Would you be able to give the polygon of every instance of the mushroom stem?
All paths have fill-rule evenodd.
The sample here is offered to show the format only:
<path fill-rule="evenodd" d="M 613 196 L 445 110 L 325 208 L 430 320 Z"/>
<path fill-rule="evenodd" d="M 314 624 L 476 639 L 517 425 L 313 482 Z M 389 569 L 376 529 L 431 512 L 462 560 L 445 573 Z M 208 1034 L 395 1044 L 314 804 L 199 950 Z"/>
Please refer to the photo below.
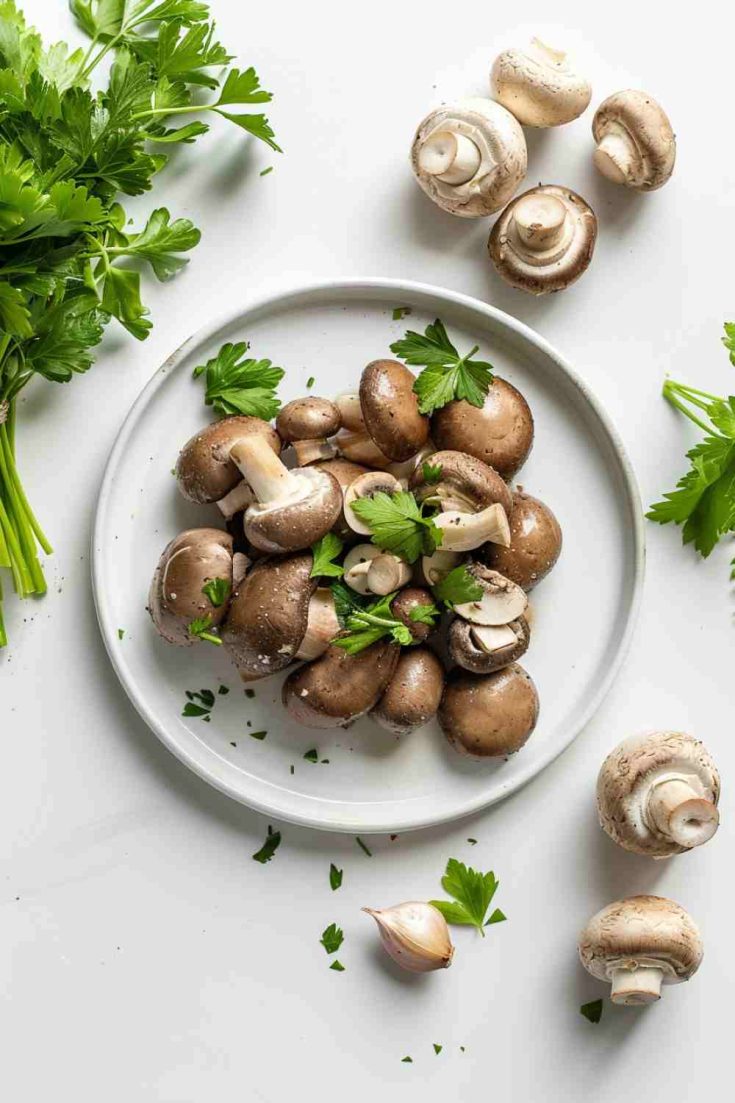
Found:
<path fill-rule="evenodd" d="M 418 165 L 421 170 L 443 182 L 455 186 L 467 183 L 476 173 L 481 163 L 481 154 L 476 144 L 465 135 L 447 130 L 438 130 L 429 135 L 423 143 L 418 154 Z"/>
<path fill-rule="evenodd" d="M 302 491 L 301 477 L 293 475 L 280 460 L 261 436 L 251 436 L 242 438 L 234 444 L 229 453 L 231 458 L 246 479 L 259 502 L 270 502 L 298 496 Z"/>
<path fill-rule="evenodd" d="M 255 500 L 255 496 L 247 481 L 243 479 L 227 494 L 216 503 L 223 516 L 226 520 L 230 520 L 237 512 L 243 510 Z"/>
<path fill-rule="evenodd" d="M 715 833 L 719 825 L 719 813 L 715 805 L 702 797 L 685 778 L 672 777 L 655 784 L 650 791 L 646 811 L 646 817 L 655 829 L 683 847 L 690 848 L 706 843 Z"/>
<path fill-rule="evenodd" d="M 297 659 L 311 661 L 317 658 L 325 652 L 331 641 L 340 632 L 340 627 L 335 610 L 334 601 L 331 590 L 327 588 L 318 588 L 310 600 L 308 611 L 307 628 L 296 655 Z"/>
<path fill-rule="evenodd" d="M 506 547 L 510 546 L 510 528 L 505 510 L 498 502 L 474 514 L 455 511 L 448 511 L 441 513 L 434 518 L 434 522 L 442 531 L 441 551 L 469 551 L 477 548 L 487 542 L 496 543 Z"/>
<path fill-rule="evenodd" d="M 329 440 L 321 438 L 298 440 L 291 442 L 291 446 L 295 455 L 298 466 L 306 466 L 315 462 L 322 462 L 334 458 L 337 454 L 337 449 Z"/>
<path fill-rule="evenodd" d="M 661 986 L 664 974 L 662 969 L 654 966 L 639 966 L 635 968 L 621 967 L 613 968 L 612 975 L 611 999 L 614 1004 L 631 1005 L 645 1005 L 656 1001 L 661 998 Z"/>
<path fill-rule="evenodd" d="M 531 192 L 518 200 L 513 213 L 515 226 L 519 236 L 527 248 L 535 252 L 542 252 L 552 248 L 560 242 L 563 236 L 568 213 L 561 200 L 552 195 Z"/>
<path fill-rule="evenodd" d="M 367 578 L 368 589 L 374 594 L 381 596 L 385 596 L 406 585 L 412 576 L 411 568 L 397 556 L 390 554 L 381 554 L 373 559 L 368 565 Z"/>
<path fill-rule="evenodd" d="M 365 430 L 365 422 L 363 417 L 359 395 L 358 393 L 353 392 L 339 395 L 333 400 L 339 410 L 341 417 L 342 428 L 353 432 Z"/>
<path fill-rule="evenodd" d="M 639 167 L 639 159 L 629 137 L 623 129 L 610 129 L 600 140 L 593 155 L 594 162 L 599 171 L 611 182 L 619 185 L 623 184 L 637 172 Z"/>

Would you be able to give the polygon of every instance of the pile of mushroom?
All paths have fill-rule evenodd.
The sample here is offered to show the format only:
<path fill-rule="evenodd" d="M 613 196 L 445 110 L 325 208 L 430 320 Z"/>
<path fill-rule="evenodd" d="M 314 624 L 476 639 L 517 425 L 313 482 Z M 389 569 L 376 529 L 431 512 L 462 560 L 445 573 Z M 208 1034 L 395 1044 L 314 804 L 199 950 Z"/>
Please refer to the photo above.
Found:
<path fill-rule="evenodd" d="M 547 128 L 568 124 L 581 116 L 591 103 L 592 89 L 586 77 L 576 71 L 566 54 L 534 38 L 528 47 L 506 49 L 495 58 L 490 73 L 490 97 L 461 100 L 433 111 L 419 124 L 412 143 L 410 158 L 415 180 L 432 201 L 447 212 L 462 217 L 482 217 L 501 212 L 491 232 L 488 244 L 490 258 L 500 277 L 516 288 L 537 296 L 566 289 L 584 273 L 592 260 L 597 236 L 597 218 L 588 203 L 568 187 L 541 184 L 512 199 L 527 174 L 527 147 L 522 127 Z M 594 165 L 609 181 L 639 191 L 651 191 L 663 186 L 673 173 L 676 151 L 675 136 L 665 112 L 653 98 L 642 91 L 628 90 L 610 95 L 595 112 L 592 128 L 595 145 Z"/>
<path fill-rule="evenodd" d="M 540 704 L 531 676 L 518 664 L 531 642 L 527 593 L 554 565 L 561 549 L 561 530 L 550 508 L 508 483 L 527 458 L 533 442 L 533 417 L 524 397 L 509 382 L 495 376 L 481 409 L 453 399 L 430 417 L 420 414 L 411 371 L 396 360 L 376 360 L 365 366 L 358 391 L 331 399 L 309 396 L 285 404 L 273 426 L 254 417 L 230 416 L 202 429 L 182 448 L 175 470 L 180 491 L 192 502 L 217 506 L 228 532 L 207 527 L 183 533 L 165 548 L 151 588 L 150 613 L 159 632 L 169 642 L 186 646 L 196 641 L 192 623 L 206 626 L 203 638 L 222 645 L 246 682 L 287 671 L 281 697 L 290 715 L 307 728 L 345 727 L 365 713 L 389 732 L 406 735 L 436 717 L 447 740 L 462 753 L 478 757 L 506 756 L 522 748 L 536 725 Z M 343 584 L 360 597 L 387 600 L 391 617 L 408 643 L 387 635 L 354 654 L 339 644 L 344 635 L 328 578 L 314 577 L 314 544 L 332 532 L 344 543 L 339 558 Z M 417 507 L 432 518 L 440 537 L 436 550 L 411 563 L 377 545 L 357 508 L 358 501 L 399 491 L 413 495 Z M 460 564 L 466 567 L 472 598 L 428 619 L 411 615 L 436 601 L 432 588 Z"/>

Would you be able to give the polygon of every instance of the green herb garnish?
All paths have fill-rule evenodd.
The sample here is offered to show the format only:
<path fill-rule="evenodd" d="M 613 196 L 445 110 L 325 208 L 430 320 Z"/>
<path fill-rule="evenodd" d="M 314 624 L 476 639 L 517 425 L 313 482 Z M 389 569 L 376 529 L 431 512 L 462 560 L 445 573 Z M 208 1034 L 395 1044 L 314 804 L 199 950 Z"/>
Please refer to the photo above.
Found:
<path fill-rule="evenodd" d="M 595 1024 L 600 1022 L 603 1011 L 603 999 L 597 999 L 580 1006 L 580 1014 L 590 1022 Z"/>
<path fill-rule="evenodd" d="M 427 462 L 422 462 L 422 475 L 424 482 L 428 485 L 435 485 L 440 481 L 443 469 L 441 464 L 433 465 Z"/>
<path fill-rule="evenodd" d="M 436 599 L 441 602 L 451 611 L 456 605 L 481 600 L 483 593 L 482 588 L 475 578 L 470 574 L 465 565 L 461 564 L 450 571 L 437 583 L 431 588 Z"/>
<path fill-rule="evenodd" d="M 487 919 L 487 912 L 499 884 L 492 872 L 484 874 L 476 871 L 455 859 L 449 859 L 441 885 L 454 901 L 430 901 L 444 916 L 448 923 L 475 926 L 484 937 L 484 927 L 505 920 L 504 914 L 497 908 Z"/>
<path fill-rule="evenodd" d="M 401 1063 L 413 1063 L 413 1060 L 411 1056 L 405 1056 L 404 1058 L 403 1056 Z"/>
<path fill-rule="evenodd" d="M 280 831 L 274 831 L 271 825 L 269 824 L 266 838 L 262 847 L 256 853 L 252 855 L 253 860 L 264 864 L 270 861 L 281 842 L 281 835 Z"/>
<path fill-rule="evenodd" d="M 436 619 L 441 615 L 441 611 L 433 604 L 416 605 L 409 611 L 409 619 L 414 622 L 421 623 L 434 627 Z"/>
<path fill-rule="evenodd" d="M 266 738 L 267 734 L 267 730 L 262 730 L 258 731 L 254 731 L 248 732 L 251 738 L 262 741 Z"/>
<path fill-rule="evenodd" d="M 210 615 L 200 618 L 196 618 L 189 623 L 188 630 L 189 635 L 195 638 L 220 646 L 222 643 L 221 637 L 208 630 L 212 627 L 212 619 Z"/>
<path fill-rule="evenodd" d="M 334 971 L 342 972 L 345 971 L 345 968 L 338 959 L 334 959 L 336 960 L 330 964 L 329 968 Z"/>
<path fill-rule="evenodd" d="M 313 386 L 315 382 L 315 378 L 311 375 L 306 382 L 306 388 L 310 390 Z"/>
<path fill-rule="evenodd" d="M 330 863 L 329 880 L 333 892 L 341 887 L 343 878 L 343 871 L 337 868 L 334 863 Z"/>
<path fill-rule="evenodd" d="M 435 1043 L 433 1043 L 433 1048 L 436 1055 L 440 1054 L 442 1050 L 443 1046 L 439 1044 Z"/>
<path fill-rule="evenodd" d="M 192 702 L 187 702 L 185 705 L 181 715 L 188 718 L 209 716 L 211 710 L 202 706 L 197 705 Z"/>
<path fill-rule="evenodd" d="M 477 845 L 478 840 L 474 838 L 467 838 L 467 842 L 471 845 Z"/>
<path fill-rule="evenodd" d="M 395 322 L 401 320 L 412 313 L 412 308 L 404 306 L 394 307 L 392 313 L 392 318 Z"/>
<path fill-rule="evenodd" d="M 356 836 L 355 839 L 357 843 L 362 850 L 368 857 L 372 857 L 372 853 L 366 845 L 361 838 Z"/>
<path fill-rule="evenodd" d="M 284 374 L 284 369 L 274 366 L 269 359 L 257 360 L 244 357 L 249 348 L 248 341 L 235 344 L 228 343 L 222 346 L 217 354 L 204 365 L 197 366 L 193 371 L 194 378 L 205 375 L 205 404 L 213 406 L 216 412 L 223 416 L 239 414 L 258 417 L 268 421 L 278 414 L 280 404 L 275 391 Z"/>
<path fill-rule="evenodd" d="M 411 366 L 424 366 L 423 370 L 416 379 L 413 389 L 419 400 L 419 409 L 422 414 L 428 414 L 456 399 L 464 399 L 473 406 L 482 407 L 493 377 L 492 365 L 487 362 L 472 360 L 480 346 L 474 346 L 468 354 L 461 356 L 449 339 L 443 324 L 438 318 L 422 335 L 413 331 L 407 331 L 404 338 L 393 343 L 390 347 L 392 352 Z"/>
<path fill-rule="evenodd" d="M 414 563 L 423 555 L 431 555 L 441 543 L 441 531 L 435 524 L 431 516 L 427 516 L 424 511 L 428 507 L 418 503 L 412 493 L 401 490 L 389 495 L 381 491 L 370 497 L 356 499 L 351 506 L 354 513 L 369 526 L 372 534 L 372 542 L 382 549 L 394 553 L 409 563 Z"/>
<path fill-rule="evenodd" d="M 246 688 L 244 691 L 245 696 L 249 699 L 253 699 L 256 695 L 254 690 L 250 688 Z"/>
<path fill-rule="evenodd" d="M 409 628 L 391 614 L 390 605 L 397 595 L 397 591 L 379 599 L 372 604 L 355 610 L 345 618 L 345 633 L 335 638 L 333 644 L 343 649 L 349 654 L 354 655 L 366 649 L 379 640 L 387 636 L 400 645 L 407 646 L 413 642 L 413 637 Z"/>
<path fill-rule="evenodd" d="M 303 756 L 304 759 L 312 763 L 318 763 L 318 752 L 316 748 L 312 748 L 306 752 Z"/>
<path fill-rule="evenodd" d="M 269 174 L 273 171 L 273 166 L 269 166 L 261 171 L 259 174 L 262 178 L 263 177 Z"/>
<path fill-rule="evenodd" d="M 325 535 L 312 546 L 313 562 L 310 577 L 333 577 L 338 578 L 342 576 L 344 572 L 343 567 L 333 561 L 342 553 L 344 545 L 342 539 L 330 532 Z"/>
<path fill-rule="evenodd" d="M 118 640 L 123 640 L 123 639 L 125 635 L 125 630 L 118 627 L 117 632 Z"/>
<path fill-rule="evenodd" d="M 218 689 L 218 695 L 226 695 L 230 692 L 229 687 L 221 683 Z"/>
<path fill-rule="evenodd" d="M 213 606 L 218 608 L 224 604 L 228 597 L 230 592 L 231 586 L 228 580 L 221 578 L 210 579 L 202 588 L 202 593 L 207 596 Z"/>
<path fill-rule="evenodd" d="M 337 952 L 341 946 L 344 940 L 344 935 L 342 930 L 332 922 L 324 931 L 321 937 L 320 942 L 323 946 L 327 954 L 333 954 Z"/>

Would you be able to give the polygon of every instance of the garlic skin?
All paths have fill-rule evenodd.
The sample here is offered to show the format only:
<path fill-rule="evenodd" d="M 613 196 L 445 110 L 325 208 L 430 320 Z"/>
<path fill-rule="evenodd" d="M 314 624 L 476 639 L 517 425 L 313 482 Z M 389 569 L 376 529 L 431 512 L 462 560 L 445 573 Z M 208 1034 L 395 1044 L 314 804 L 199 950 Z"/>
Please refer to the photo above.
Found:
<path fill-rule="evenodd" d="M 446 921 L 438 909 L 427 903 L 412 901 L 384 909 L 363 908 L 362 910 L 373 917 L 377 922 L 383 946 L 396 963 L 408 971 L 421 973 L 449 967 L 454 953 Z"/>

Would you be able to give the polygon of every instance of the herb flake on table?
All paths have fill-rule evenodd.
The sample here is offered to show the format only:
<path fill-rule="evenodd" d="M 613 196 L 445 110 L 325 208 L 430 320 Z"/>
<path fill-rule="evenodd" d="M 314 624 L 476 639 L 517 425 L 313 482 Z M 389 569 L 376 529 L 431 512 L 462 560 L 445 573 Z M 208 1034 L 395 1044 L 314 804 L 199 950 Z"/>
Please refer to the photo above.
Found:
<path fill-rule="evenodd" d="M 405 1056 L 401 1059 L 401 1063 L 413 1063 L 413 1060 L 411 1056 Z"/>
<path fill-rule="evenodd" d="M 221 683 L 218 688 L 218 695 L 226 695 L 230 692 L 229 687 Z"/>
<path fill-rule="evenodd" d="M 437 318 L 434 323 L 428 326 L 423 335 L 413 331 L 407 331 L 404 337 L 390 345 L 391 351 L 410 366 L 420 366 L 424 368 L 415 381 L 413 389 L 419 400 L 419 409 L 422 414 L 428 414 L 454 400 L 463 399 L 475 407 L 482 407 L 490 385 L 493 380 L 493 369 L 491 363 L 472 359 L 479 350 L 479 346 L 475 346 L 462 357 L 450 340 L 442 321 Z"/>
<path fill-rule="evenodd" d="M 248 732 L 250 737 L 259 741 L 263 741 L 267 735 L 267 730 L 262 730 L 258 731 L 254 731 Z"/>
<path fill-rule="evenodd" d="M 498 908 L 487 918 L 487 913 L 499 884 L 493 872 L 483 873 L 476 871 L 456 859 L 449 859 L 441 884 L 453 901 L 431 900 L 431 904 L 438 909 L 450 924 L 474 926 L 484 936 L 484 927 L 506 920 L 505 916 Z"/>
<path fill-rule="evenodd" d="M 427 515 L 425 510 L 432 507 L 418 502 L 412 493 L 401 490 L 390 494 L 380 491 L 370 497 L 360 498 L 352 502 L 351 507 L 356 516 L 368 526 L 372 535 L 372 542 L 385 551 L 390 551 L 412 565 L 423 555 L 431 555 L 441 543 L 441 531 L 436 525 L 431 515 Z"/>
<path fill-rule="evenodd" d="M 258 417 L 268 421 L 276 417 L 280 409 L 280 402 L 276 395 L 276 388 L 285 374 L 283 369 L 272 364 L 269 359 L 256 360 L 245 356 L 250 346 L 248 342 L 225 343 L 216 355 L 204 364 L 194 368 L 193 377 L 205 376 L 205 404 L 212 406 L 220 416 L 243 415 Z"/>
<path fill-rule="evenodd" d="M 124 639 L 125 633 L 125 629 L 118 628 L 117 630 L 117 634 L 118 640 L 122 641 Z"/>
<path fill-rule="evenodd" d="M 363 841 L 360 837 L 356 836 L 355 840 L 364 853 L 369 857 L 373 856 L 371 851 Z"/>
<path fill-rule="evenodd" d="M 596 1024 L 600 1022 L 603 1011 L 603 999 L 597 999 L 580 1006 L 580 1014 L 591 1023 Z"/>
<path fill-rule="evenodd" d="M 269 862 L 273 857 L 281 842 L 281 832 L 274 830 L 270 824 L 267 830 L 267 835 L 262 847 L 256 853 L 252 855 L 252 859 L 262 864 Z"/>
<path fill-rule="evenodd" d="M 260 171 L 259 176 L 263 177 L 273 172 L 273 166 L 270 166 Z"/>
<path fill-rule="evenodd" d="M 343 542 L 336 534 L 329 532 L 317 541 L 311 548 L 313 559 L 310 577 L 333 577 L 338 578 L 342 576 L 345 569 L 334 561 L 342 552 L 344 546 Z"/>
<path fill-rule="evenodd" d="M 314 386 L 315 380 L 314 376 L 310 376 L 307 381 L 306 384 L 306 389 L 310 389 Z"/>
<path fill-rule="evenodd" d="M 443 1047 L 441 1044 L 433 1043 L 433 1048 L 436 1055 L 439 1055 L 442 1051 Z"/>
<path fill-rule="evenodd" d="M 336 953 L 340 948 L 344 940 L 344 933 L 335 923 L 331 923 L 323 932 L 319 942 L 324 948 L 326 953 L 329 955 Z"/>
<path fill-rule="evenodd" d="M 343 972 L 345 971 L 345 968 L 337 958 L 330 964 L 329 968 L 334 971 Z"/>
<path fill-rule="evenodd" d="M 343 870 L 337 868 L 335 864 L 331 863 L 330 865 L 329 878 L 331 889 L 334 891 L 341 887 L 343 879 Z"/>
<path fill-rule="evenodd" d="M 316 764 L 318 761 L 318 752 L 316 748 L 312 748 L 303 754 L 303 759 L 311 763 Z"/>

